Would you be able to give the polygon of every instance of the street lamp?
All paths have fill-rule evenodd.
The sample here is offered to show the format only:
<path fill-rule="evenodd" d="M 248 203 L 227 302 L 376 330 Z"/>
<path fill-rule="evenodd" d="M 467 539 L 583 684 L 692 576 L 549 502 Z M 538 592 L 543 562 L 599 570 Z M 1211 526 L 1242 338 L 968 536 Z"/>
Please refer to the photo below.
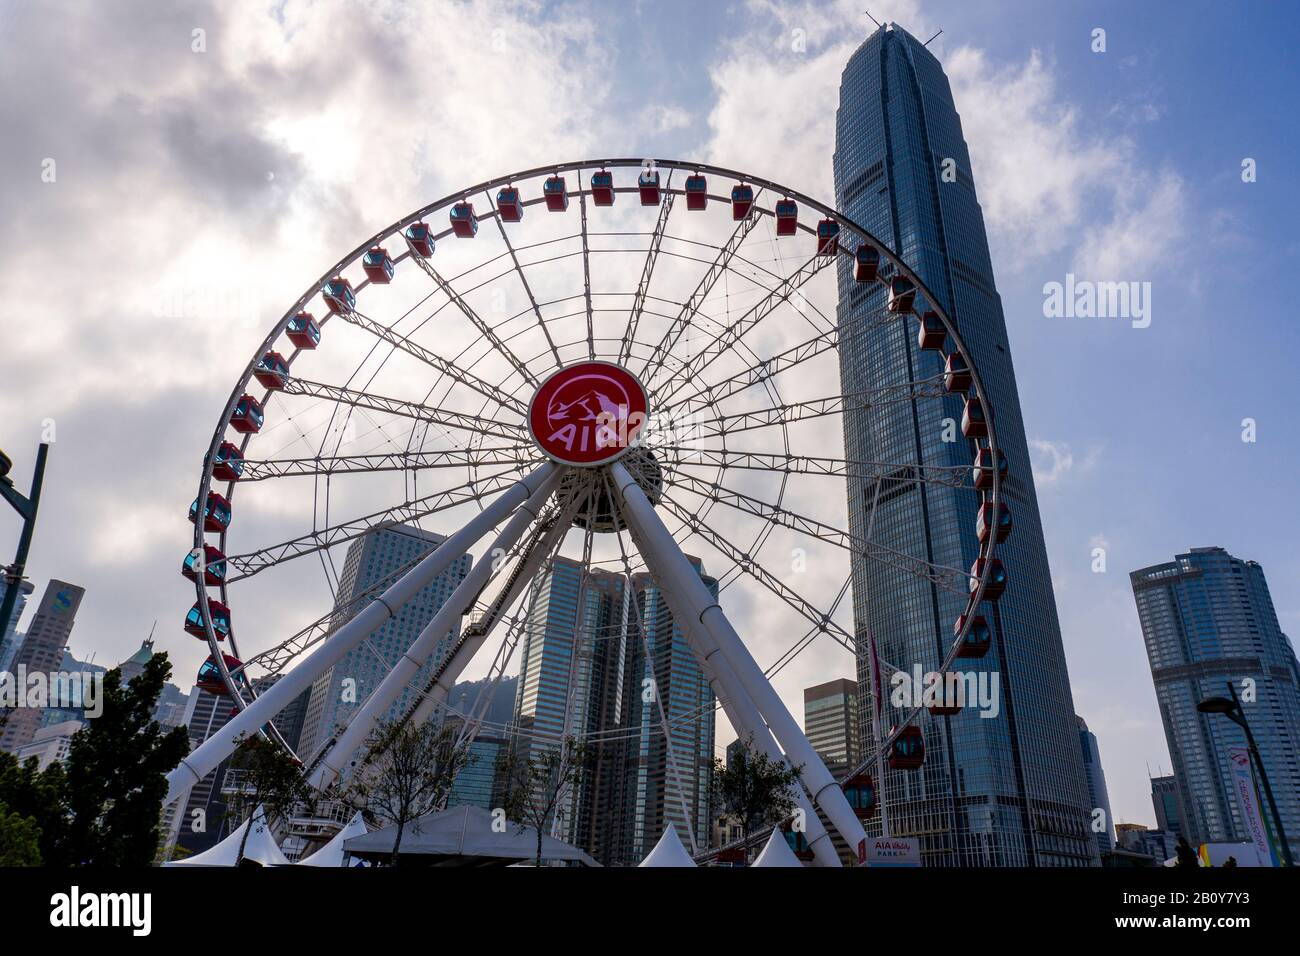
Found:
<path fill-rule="evenodd" d="M 1231 697 L 1218 696 L 1207 698 L 1197 704 L 1198 712 L 1210 714 L 1222 714 L 1240 726 L 1244 730 L 1251 759 L 1258 772 L 1276 827 L 1286 865 L 1294 866 L 1291 852 L 1284 828 L 1261 757 L 1232 682 L 1228 680 L 1227 684 Z"/>
<path fill-rule="evenodd" d="M 10 504 L 23 520 L 23 526 L 14 563 L 4 570 L 7 585 L 3 601 L 0 605 L 0 635 L 6 633 L 20 587 L 35 525 L 49 445 L 43 442 L 38 448 L 30 495 L 26 497 L 17 491 L 8 475 L 13 461 L 0 450 L 0 495 Z"/>

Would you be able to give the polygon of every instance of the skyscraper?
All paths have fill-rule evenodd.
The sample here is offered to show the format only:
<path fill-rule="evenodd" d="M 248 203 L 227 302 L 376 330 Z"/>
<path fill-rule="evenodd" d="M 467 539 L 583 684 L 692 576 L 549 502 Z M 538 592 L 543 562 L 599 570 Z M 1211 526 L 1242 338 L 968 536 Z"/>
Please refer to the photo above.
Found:
<path fill-rule="evenodd" d="M 1099 853 L 1105 855 L 1114 848 L 1113 831 L 1113 820 L 1103 768 L 1101 762 L 1097 738 L 1090 730 L 1082 717 L 1077 717 L 1079 738 L 1084 763 L 1089 799 L 1093 809 L 1094 819 L 1092 830 L 1098 845 Z M 1098 809 L 1104 814 L 1099 819 L 1096 815 Z"/>
<path fill-rule="evenodd" d="M 837 679 L 804 690 L 804 730 L 812 746 L 833 773 L 842 774 L 858 763 L 858 740 L 857 683 L 847 679 Z"/>
<path fill-rule="evenodd" d="M 1245 747 L 1244 731 L 1223 715 L 1198 713 L 1195 705 L 1204 698 L 1228 696 L 1227 683 L 1234 684 L 1265 767 L 1294 854 L 1300 851 L 1300 688 L 1297 684 L 1294 653 L 1279 624 L 1262 568 L 1256 562 L 1238 559 L 1219 547 L 1206 547 L 1177 555 L 1174 561 L 1133 571 L 1130 576 L 1178 790 L 1183 832 L 1190 843 L 1251 840 L 1231 780 L 1229 749 Z M 1262 812 L 1272 818 L 1266 803 Z"/>
<path fill-rule="evenodd" d="M 21 666 L 30 674 L 41 672 L 48 674 L 59 671 L 78 608 L 85 593 L 83 588 L 53 578 L 49 583 L 18 651 L 13 658 L 11 670 L 16 673 Z M 35 708 L 22 707 L 13 710 L 0 732 L 0 749 L 15 753 L 30 741 L 42 724 L 42 711 Z"/>
<path fill-rule="evenodd" d="M 314 682 L 301 734 L 300 757 L 309 760 L 366 700 L 439 610 L 470 569 L 473 559 L 468 552 L 422 589 L 366 641 L 349 651 L 337 664 Z M 338 584 L 331 632 L 348 622 L 370 602 L 364 593 L 445 541 L 444 537 L 396 522 L 380 525 L 350 543 Z M 453 626 L 405 690 L 385 712 L 384 719 L 395 720 L 407 711 L 419 689 L 424 687 L 459 631 Z"/>
<path fill-rule="evenodd" d="M 1009 470 L 1002 492 L 1015 520 L 1015 532 L 997 551 L 1010 577 L 1002 601 L 983 610 L 994 632 L 992 651 L 974 666 L 999 671 L 1001 705 L 997 717 L 981 717 L 974 709 L 924 722 L 927 756 L 922 769 L 886 773 L 884 788 L 892 836 L 919 836 L 924 865 L 1089 865 L 1097 860 L 1071 693 L 1000 298 L 995 283 L 966 143 L 946 76 L 930 50 L 892 23 L 876 31 L 852 54 L 841 79 L 834 162 L 837 208 L 886 243 L 916 271 L 955 322 L 982 377 Z M 935 670 L 951 641 L 953 623 L 963 609 L 963 598 L 854 555 L 852 563 L 856 639 L 861 647 L 873 633 L 882 658 L 903 669 Z M 923 484 L 883 474 L 871 540 L 950 568 L 969 568 L 975 558 L 977 498 L 970 490 Z M 865 315 L 884 310 L 883 287 L 854 282 L 848 262 L 838 263 L 841 375 L 844 394 L 940 374 L 943 365 L 936 352 L 918 350 L 913 324 L 880 324 L 848 336 Z M 846 459 L 970 467 L 975 444 L 963 438 L 945 442 L 946 419 L 961 420 L 961 400 L 952 396 L 924 403 L 891 403 L 844 412 Z M 876 476 L 849 478 L 849 530 L 864 539 Z M 858 678 L 864 753 L 873 752 L 871 686 L 863 653 Z M 886 723 L 895 715 L 885 700 Z"/>
<path fill-rule="evenodd" d="M 24 612 L 28 596 L 34 591 L 34 587 L 30 582 L 24 581 L 19 585 L 19 590 L 10 620 L 0 636 L 0 671 L 9 671 L 11 663 L 17 652 L 21 639 L 17 632 L 17 626 Z M 2 603 L 9 585 L 4 577 L 0 575 L 0 601 Z"/>
<path fill-rule="evenodd" d="M 1157 829 L 1178 836 L 1183 835 L 1182 816 L 1176 778 L 1172 775 L 1150 778 L 1152 801 L 1157 823 Z"/>

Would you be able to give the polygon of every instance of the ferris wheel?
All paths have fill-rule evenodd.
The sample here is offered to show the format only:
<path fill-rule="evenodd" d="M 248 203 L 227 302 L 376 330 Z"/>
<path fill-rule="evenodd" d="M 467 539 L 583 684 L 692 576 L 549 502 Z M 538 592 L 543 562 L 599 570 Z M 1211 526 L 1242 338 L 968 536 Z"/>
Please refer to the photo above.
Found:
<path fill-rule="evenodd" d="M 832 208 L 761 177 L 698 163 L 608 158 L 536 168 L 458 190 L 384 228 L 332 265 L 276 322 L 237 380 L 207 448 L 191 513 L 195 538 L 182 570 L 196 590 L 184 629 L 209 649 L 197 686 L 234 697 L 237 714 L 170 773 L 168 802 L 219 765 L 243 734 L 262 732 L 283 743 L 271 718 L 465 554 L 476 554 L 472 567 L 401 658 L 317 752 L 296 755 L 318 788 L 344 777 L 388 708 L 414 687 L 407 720 L 428 719 L 481 650 L 498 679 L 523 626 L 529 581 L 564 552 L 588 568 L 646 574 L 658 585 L 734 730 L 770 756 L 799 768 L 808 853 L 821 865 L 841 865 L 817 810 L 862 858 L 865 818 L 876 811 L 872 773 L 921 765 L 925 724 L 953 708 L 915 706 L 887 718 L 878 688 L 893 666 L 878 653 L 874 636 L 855 640 L 851 608 L 852 560 L 918 579 L 961 604 L 941 670 L 986 653 L 992 636 L 980 607 L 1001 595 L 1007 574 L 993 552 L 1011 526 L 1000 492 L 1005 469 L 980 373 L 941 304 L 888 246 Z M 769 680 L 810 646 L 854 664 L 863 656 L 875 683 L 874 753 L 843 781 L 833 779 Z M 979 556 L 970 568 L 945 566 L 876 538 L 872 528 L 882 488 L 902 484 L 930 486 L 964 498 Z M 956 441 L 970 461 L 879 460 L 845 455 L 845 417 L 864 423 L 902 409 L 960 424 Z M 442 539 L 343 605 L 340 558 L 350 544 L 393 522 L 437 533 Z M 842 389 L 842 361 L 854 343 L 888 328 L 909 339 L 907 368 L 877 369 L 868 388 Z M 846 482 L 867 490 L 865 519 L 847 520 Z M 760 634 L 781 652 L 760 664 L 751 650 Z M 842 322 L 837 309 L 847 290 L 861 304 Z M 717 581 L 716 598 L 699 575 L 700 561 Z"/>

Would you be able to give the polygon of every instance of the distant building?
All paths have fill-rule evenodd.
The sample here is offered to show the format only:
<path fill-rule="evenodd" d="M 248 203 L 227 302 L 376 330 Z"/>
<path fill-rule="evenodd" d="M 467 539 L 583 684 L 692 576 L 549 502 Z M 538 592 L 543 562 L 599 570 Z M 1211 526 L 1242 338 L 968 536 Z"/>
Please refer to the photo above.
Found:
<path fill-rule="evenodd" d="M 18 651 L 14 656 L 11 670 L 16 673 L 23 667 L 28 675 L 40 672 L 51 674 L 59 671 L 78 608 L 85 593 L 83 588 L 53 578 L 49 583 Z M 11 711 L 0 733 L 0 749 L 13 753 L 32 740 L 36 732 L 42 725 L 42 709 L 20 707 Z"/>
<path fill-rule="evenodd" d="M 504 801 L 503 765 L 510 748 L 510 741 L 504 737 L 479 734 L 469 746 L 466 765 L 457 775 L 446 804 L 447 808 L 465 805 L 475 806 L 490 811 L 502 806 Z"/>
<path fill-rule="evenodd" d="M 70 720 L 44 727 L 36 731 L 31 741 L 19 748 L 16 755 L 21 764 L 34 756 L 38 758 L 38 770 L 43 771 L 53 763 L 62 762 L 67 759 L 72 738 L 85 724 L 80 720 Z"/>
<path fill-rule="evenodd" d="M 34 591 L 34 587 L 30 582 L 24 581 L 19 584 L 19 591 L 11 617 L 0 636 L 0 671 L 8 671 L 23 638 L 16 629 L 24 612 L 28 596 Z M 8 588 L 8 581 L 0 575 L 0 601 L 2 603 Z"/>
<path fill-rule="evenodd" d="M 837 679 L 804 689 L 804 729 L 808 740 L 831 772 L 837 776 L 855 767 L 858 762 L 857 682 L 849 679 Z"/>
<path fill-rule="evenodd" d="M 1106 854 L 1113 848 L 1112 827 L 1113 823 L 1107 788 L 1096 736 L 1089 730 L 1083 718 L 1076 715 L 1081 749 L 1083 756 L 1086 782 L 1094 820 L 1092 828 L 1100 854 Z M 1096 810 L 1100 810 L 1104 813 L 1101 818 L 1096 817 Z"/>
<path fill-rule="evenodd" d="M 1130 576 L 1178 791 L 1179 823 L 1189 843 L 1249 842 L 1251 836 L 1233 787 L 1229 751 L 1246 746 L 1244 732 L 1224 715 L 1198 713 L 1197 704 L 1208 697 L 1227 697 L 1229 682 L 1235 687 L 1260 752 L 1294 854 L 1300 854 L 1300 696 L 1295 655 L 1280 626 L 1260 564 L 1236 558 L 1220 547 L 1205 547 L 1177 555 L 1173 561 L 1133 571 Z"/>
<path fill-rule="evenodd" d="M 1173 775 L 1150 778 L 1153 807 L 1156 815 L 1157 829 L 1171 833 L 1176 836 L 1183 835 L 1182 818 L 1177 784 Z"/>
<path fill-rule="evenodd" d="M 1126 823 L 1117 823 L 1115 827 L 1119 847 L 1125 850 L 1150 857 L 1155 864 L 1162 864 L 1167 860 L 1175 857 L 1177 839 L 1173 834 L 1159 830 L 1152 830 L 1140 824 Z"/>

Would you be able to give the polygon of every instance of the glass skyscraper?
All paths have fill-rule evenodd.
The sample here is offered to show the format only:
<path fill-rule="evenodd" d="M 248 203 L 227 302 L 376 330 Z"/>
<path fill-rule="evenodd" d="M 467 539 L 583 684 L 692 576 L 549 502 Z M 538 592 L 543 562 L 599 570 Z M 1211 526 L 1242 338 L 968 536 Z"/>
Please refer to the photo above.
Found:
<path fill-rule="evenodd" d="M 1130 576 L 1178 790 L 1179 826 L 1189 842 L 1245 842 L 1251 839 L 1233 788 L 1228 750 L 1246 747 L 1244 732 L 1224 715 L 1198 713 L 1195 705 L 1204 698 L 1228 696 L 1227 682 L 1234 683 L 1264 764 L 1294 856 L 1300 852 L 1300 675 L 1292 646 L 1280 628 L 1262 568 L 1256 562 L 1237 559 L 1220 547 L 1194 548 L 1169 562 L 1132 572 Z M 1266 802 L 1261 798 L 1262 813 L 1272 818 Z"/>
<path fill-rule="evenodd" d="M 1079 740 L 1084 763 L 1089 799 L 1095 816 L 1097 809 L 1105 814 L 1093 822 L 1093 832 L 1098 845 L 1099 852 L 1104 855 L 1110 853 L 1114 848 L 1112 815 L 1104 772 L 1101 761 L 1097 738 L 1090 730 L 1082 717 L 1077 717 Z"/>
<path fill-rule="evenodd" d="M 875 31 L 854 53 L 842 74 L 834 163 L 837 208 L 886 243 L 917 272 L 955 322 L 983 379 L 1009 473 L 1002 490 L 1016 529 L 998 551 L 1010 578 L 1002 601 L 981 609 L 994 631 L 993 647 L 984 659 L 960 663 L 1000 674 L 1000 708 L 996 717 L 982 717 L 969 706 L 956 716 L 924 719 L 927 757 L 920 770 L 887 772 L 884 787 L 892 836 L 919 837 L 924 865 L 1092 865 L 1099 857 L 1088 824 L 1089 805 L 1071 693 L 1000 298 L 996 291 L 983 220 L 959 117 L 941 63 L 915 38 L 892 24 Z M 854 555 L 852 561 L 855 626 L 859 648 L 873 633 L 881 657 L 898 668 L 934 670 L 951 642 L 954 622 L 963 609 L 964 598 Z M 978 499 L 970 490 L 917 484 L 904 474 L 883 477 L 871 540 L 947 567 L 968 569 L 978 554 L 975 527 Z M 844 417 L 846 459 L 970 467 L 976 447 L 952 427 L 963 415 L 960 399 L 948 398 L 847 410 Z M 857 323 L 884 310 L 883 286 L 854 283 L 850 265 L 841 258 L 838 277 L 841 375 L 844 394 L 941 374 L 939 353 L 917 349 L 915 323 L 877 324 L 855 335 Z M 849 522 L 852 533 L 865 538 L 876 474 L 849 478 Z M 870 712 L 873 690 L 863 653 L 858 676 L 864 753 L 875 752 Z M 885 694 L 884 725 L 896 718 Z M 878 815 L 867 832 L 879 833 Z"/>

